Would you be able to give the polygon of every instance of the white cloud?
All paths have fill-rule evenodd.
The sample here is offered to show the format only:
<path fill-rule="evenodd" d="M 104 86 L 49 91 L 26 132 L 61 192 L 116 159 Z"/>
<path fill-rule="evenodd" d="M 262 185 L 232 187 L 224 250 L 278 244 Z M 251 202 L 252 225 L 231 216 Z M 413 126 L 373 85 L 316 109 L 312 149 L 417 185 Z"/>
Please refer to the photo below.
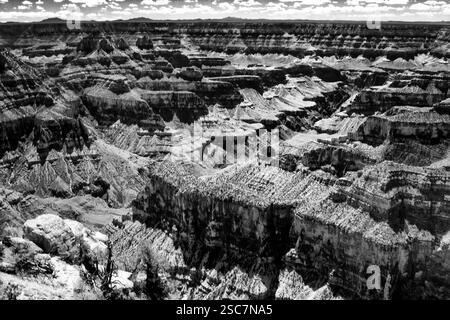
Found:
<path fill-rule="evenodd" d="M 279 0 L 279 2 L 286 3 L 293 3 L 293 2 L 297 3 L 301 3 L 301 4 L 306 6 L 306 5 L 310 6 L 312 5 L 317 6 L 321 6 L 325 4 L 327 4 L 331 2 L 330 0 Z"/>
<path fill-rule="evenodd" d="M 218 4 L 218 7 L 223 10 L 234 10 L 235 8 L 235 6 L 227 2 L 223 2 Z"/>
<path fill-rule="evenodd" d="M 140 3 L 143 5 L 156 6 L 165 6 L 169 4 L 169 0 L 144 0 Z"/>
<path fill-rule="evenodd" d="M 409 0 L 347 0 L 346 2 L 333 0 L 274 0 L 264 5 L 261 0 L 234 0 L 225 2 L 215 1 L 210 4 L 203 4 L 196 0 L 185 1 L 181 7 L 174 6 L 167 0 L 139 0 L 140 4 L 124 2 L 121 6 L 124 0 L 68 0 L 69 3 L 62 4 L 62 0 L 51 0 L 61 5 L 60 9 L 43 9 L 44 0 L 21 0 L 20 5 L 14 11 L 10 11 L 8 17 L 4 12 L 0 12 L 0 21 L 34 21 L 56 16 L 65 19 L 72 17 L 75 9 L 85 12 L 84 17 L 94 20 L 106 20 L 125 19 L 144 16 L 153 19 L 183 19 L 190 18 L 194 19 L 223 18 L 229 16 L 257 19 L 263 18 L 270 19 L 301 19 L 322 20 L 326 19 L 349 20 L 366 20 L 373 16 L 377 16 L 381 21 L 394 20 L 403 20 L 407 21 L 422 20 L 439 21 L 448 19 L 450 12 L 450 5 L 442 0 L 429 0 L 425 2 L 412 4 L 410 9 L 403 4 Z M 33 8 L 32 1 L 36 1 L 36 8 Z M 7 3 L 9 0 L 0 0 L 0 3 Z M 35 10 L 29 14 L 30 10 Z"/>
<path fill-rule="evenodd" d="M 410 6 L 410 8 L 411 10 L 424 11 L 430 10 L 431 6 L 429 6 L 423 3 L 416 3 L 418 4 L 414 4 Z"/>
<path fill-rule="evenodd" d="M 359 3 L 359 5 L 363 5 L 365 3 L 373 3 L 389 5 L 405 5 L 409 3 L 411 1 L 409 0 L 351 0 L 354 2 Z"/>
<path fill-rule="evenodd" d="M 439 1 L 430 0 L 423 2 L 428 5 L 437 6 L 441 6 L 448 5 L 448 3 L 444 1 Z"/>
<path fill-rule="evenodd" d="M 90 7 L 88 8 L 96 7 L 107 4 L 106 0 L 68 0 L 73 3 L 79 4 L 83 7 Z"/>
<path fill-rule="evenodd" d="M 254 7 L 261 6 L 262 4 L 261 2 L 253 0 L 234 0 L 233 4 L 238 5 L 236 6 L 249 7 Z"/>

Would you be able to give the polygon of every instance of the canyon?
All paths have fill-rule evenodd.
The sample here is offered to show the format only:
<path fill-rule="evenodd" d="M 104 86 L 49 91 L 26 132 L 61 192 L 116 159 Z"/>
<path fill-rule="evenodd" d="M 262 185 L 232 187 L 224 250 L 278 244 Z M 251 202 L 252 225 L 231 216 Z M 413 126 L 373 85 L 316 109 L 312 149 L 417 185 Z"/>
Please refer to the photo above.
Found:
<path fill-rule="evenodd" d="M 0 24 L 0 291 L 17 286 L 19 299 L 96 299 L 102 296 L 91 277 L 104 271 L 95 270 L 114 261 L 116 282 L 110 289 L 120 299 L 153 299 L 140 288 L 149 280 L 145 251 L 151 251 L 159 280 L 166 289 L 165 299 L 446 299 L 450 298 L 450 86 L 450 25 L 446 23 L 386 23 L 381 30 L 368 29 L 364 22 L 278 21 L 136 21 L 81 22 L 81 29 L 69 29 L 63 20 Z M 371 288 L 367 283 L 373 265 L 380 271 L 380 281 L 388 288 Z"/>

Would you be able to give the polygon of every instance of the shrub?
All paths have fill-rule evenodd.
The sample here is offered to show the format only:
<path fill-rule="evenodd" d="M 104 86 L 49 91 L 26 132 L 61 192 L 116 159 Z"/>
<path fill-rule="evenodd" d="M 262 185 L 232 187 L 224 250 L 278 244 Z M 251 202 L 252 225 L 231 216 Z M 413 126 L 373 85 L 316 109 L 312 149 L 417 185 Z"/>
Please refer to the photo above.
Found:
<path fill-rule="evenodd" d="M 143 290 L 146 295 L 152 300 L 160 300 L 164 299 L 167 295 L 167 289 L 161 280 L 158 274 L 158 266 L 154 257 L 154 253 L 153 253 L 152 249 L 147 246 L 144 250 L 143 254 L 144 254 L 143 260 L 144 260 L 146 276 L 145 286 Z"/>
<path fill-rule="evenodd" d="M 17 297 L 20 295 L 21 291 L 21 290 L 18 284 L 10 283 L 4 288 L 2 288 L 2 284 L 0 282 L 0 300 L 17 300 Z"/>

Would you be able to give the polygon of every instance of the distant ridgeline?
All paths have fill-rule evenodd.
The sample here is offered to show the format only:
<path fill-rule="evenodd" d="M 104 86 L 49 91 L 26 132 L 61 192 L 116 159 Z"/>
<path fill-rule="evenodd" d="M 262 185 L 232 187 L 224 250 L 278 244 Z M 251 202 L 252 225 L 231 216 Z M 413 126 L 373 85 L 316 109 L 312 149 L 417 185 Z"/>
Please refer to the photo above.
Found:
<path fill-rule="evenodd" d="M 187 38 L 192 44 L 200 47 L 200 49 L 231 53 L 237 52 L 254 53 L 280 53 L 301 56 L 313 54 L 324 56 L 335 55 L 340 56 L 349 55 L 354 56 L 363 55 L 369 58 L 385 55 L 392 60 L 398 58 L 409 59 L 420 53 L 429 53 L 438 57 L 450 57 L 447 47 L 450 37 L 450 23 L 424 23 L 388 22 L 382 23 L 380 29 L 370 29 L 365 22 L 341 21 L 337 22 L 317 21 L 287 21 L 251 20 L 223 21 L 219 20 L 171 21 L 154 21 L 145 19 L 124 21 L 110 21 L 106 22 L 82 21 L 79 29 L 69 27 L 65 20 L 51 19 L 37 23 L 8 23 L 0 24 L 0 46 L 23 47 L 30 45 L 35 37 L 39 37 L 42 41 L 57 39 L 71 43 L 78 34 L 95 32 L 112 34 L 116 33 L 133 43 L 141 33 L 150 33 L 153 39 L 160 37 L 166 39 L 173 38 L 175 47 L 182 37 Z"/>

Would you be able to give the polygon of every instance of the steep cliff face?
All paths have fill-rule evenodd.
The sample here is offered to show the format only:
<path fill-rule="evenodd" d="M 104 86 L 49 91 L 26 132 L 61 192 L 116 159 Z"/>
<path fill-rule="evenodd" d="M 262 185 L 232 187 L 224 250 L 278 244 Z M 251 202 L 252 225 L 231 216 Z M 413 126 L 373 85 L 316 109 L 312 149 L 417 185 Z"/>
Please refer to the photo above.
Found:
<path fill-rule="evenodd" d="M 23 62 L 6 50 L 0 53 L 5 59 L 7 69 L 0 75 L 0 79 L 3 89 L 0 93 L 3 97 L 0 105 L 1 115 L 1 131 L 0 154 L 16 149 L 20 142 L 32 135 L 32 140 L 37 147 L 40 156 L 44 159 L 51 149 L 61 150 L 64 146 L 70 149 L 77 148 L 82 148 L 85 144 L 89 144 L 89 133 L 79 116 L 81 111 L 79 100 L 69 91 L 62 95 L 58 86 L 53 83 L 44 83 L 46 76 Z"/>
<path fill-rule="evenodd" d="M 371 116 L 359 127 L 357 135 L 368 141 L 374 141 L 382 142 L 385 140 L 396 141 L 404 139 L 411 139 L 426 144 L 432 144 L 447 138 L 449 133 L 450 123 L 450 118 L 446 115 L 441 115 L 435 112 L 426 112 L 426 110 L 414 110 L 413 108 L 401 113 L 390 115 L 388 114 Z"/>
<path fill-rule="evenodd" d="M 237 89 L 232 83 L 225 81 L 217 81 L 209 79 L 205 79 L 201 81 L 188 81 L 177 78 L 173 78 L 154 80 L 147 77 L 142 77 L 136 82 L 136 86 L 145 90 L 158 91 L 188 91 L 193 93 L 200 97 L 206 104 L 211 105 L 218 103 L 226 107 L 231 108 L 243 100 Z M 201 105 L 203 103 L 197 103 Z"/>
<path fill-rule="evenodd" d="M 182 122 L 191 123 L 202 115 L 207 115 L 207 110 L 205 102 L 194 93 L 189 91 L 146 91 L 141 93 L 142 98 L 166 121 L 168 122 L 172 120 L 175 113 Z"/>
<path fill-rule="evenodd" d="M 405 166 L 389 162 L 384 162 L 374 167 L 364 170 L 361 176 L 353 181 L 350 187 L 339 189 L 338 193 L 345 194 L 350 202 L 355 201 L 356 206 L 363 207 L 377 219 L 388 220 L 394 227 L 402 228 L 406 220 L 420 228 L 441 236 L 447 232 L 449 226 L 448 205 L 448 173 L 444 170 Z"/>
<path fill-rule="evenodd" d="M 85 89 L 83 99 L 85 104 L 93 116 L 96 117 L 101 124 L 111 124 L 118 120 L 120 120 L 126 123 L 138 123 L 143 125 L 142 120 L 151 121 L 149 125 L 153 130 L 165 128 L 160 116 L 155 115 L 152 109 L 146 101 L 135 91 L 121 94 L 116 94 L 109 90 L 101 88 L 92 87 Z"/>
<path fill-rule="evenodd" d="M 233 255 L 244 252 L 257 256 L 278 259 L 286 244 L 291 218 L 288 204 L 270 204 L 259 195 L 254 200 L 249 194 L 256 195 L 256 189 L 249 190 L 247 195 L 239 194 L 238 188 L 233 182 L 237 179 L 248 179 L 247 183 L 255 184 L 254 188 L 265 187 L 262 181 L 270 181 L 270 176 L 275 176 L 276 172 L 268 172 L 266 177 L 262 172 L 257 176 L 253 176 L 248 172 L 244 177 L 237 174 L 229 173 L 210 181 L 195 178 L 188 170 L 181 168 L 175 168 L 176 164 L 170 164 L 159 166 L 152 174 L 152 181 L 134 202 L 134 218 L 152 225 L 157 225 L 176 228 L 177 239 L 183 247 L 186 261 L 195 264 L 199 263 L 208 250 Z M 239 181 L 238 184 L 245 184 L 245 181 Z M 179 193 L 181 187 L 184 191 Z M 253 170 L 255 174 L 259 170 Z M 242 174 L 246 171 L 244 167 Z"/>
<path fill-rule="evenodd" d="M 433 237 L 425 234 L 415 234 L 413 230 L 405 233 L 396 233 L 387 223 L 374 221 L 365 211 L 327 200 L 317 205 L 312 205 L 306 209 L 299 207 L 296 212 L 291 234 L 296 243 L 295 247 L 286 254 L 285 260 L 287 264 L 295 267 L 302 274 L 307 274 L 313 279 L 328 279 L 329 284 L 347 296 L 353 297 L 376 298 L 391 298 L 397 294 L 401 296 L 405 294 L 402 287 L 402 283 L 414 278 L 414 272 L 419 270 L 426 270 L 425 262 L 431 254 L 433 244 Z M 376 266 L 380 268 L 382 290 L 387 286 L 387 297 L 384 291 L 369 290 L 367 285 L 369 266 Z M 410 269 L 409 265 L 414 265 L 414 271 Z"/>
<path fill-rule="evenodd" d="M 180 245 L 187 264 L 196 265 L 205 259 L 212 263 L 225 253 L 229 256 L 256 256 L 270 258 L 274 266 L 295 268 L 308 283 L 327 283 L 347 297 L 383 298 L 383 291 L 370 291 L 366 283 L 368 266 L 374 265 L 380 268 L 383 287 L 387 281 L 387 297 L 406 295 L 405 289 L 413 284 L 415 288 L 426 286 L 428 291 L 423 296 L 440 296 L 439 290 L 446 290 L 449 284 L 433 278 L 434 273 L 441 274 L 446 253 L 441 253 L 440 242 L 449 226 L 449 218 L 443 213 L 448 212 L 446 196 L 450 191 L 443 171 L 432 173 L 415 169 L 389 163 L 371 167 L 361 175 L 352 174 L 338 180 L 331 175 L 318 171 L 312 174 L 284 172 L 270 167 L 238 167 L 212 177 L 195 177 L 189 164 L 166 163 L 155 167 L 150 175 L 150 182 L 133 203 L 133 218 L 149 225 L 170 230 Z M 434 177 L 438 172 L 442 175 L 438 181 Z M 411 190 L 411 185 L 417 185 L 417 191 Z M 411 296 L 423 295 L 415 291 Z M 431 263 L 433 270 L 426 269 Z M 431 189 L 441 191 L 431 193 Z M 242 265 L 248 263 L 243 258 Z"/>
<path fill-rule="evenodd" d="M 325 286 L 316 290 L 305 284 L 301 276 L 293 270 L 283 270 L 278 273 L 278 268 L 269 262 L 261 259 L 248 269 L 234 266 L 230 256 L 221 259 L 213 269 L 205 266 L 196 270 L 186 265 L 181 247 L 177 245 L 175 237 L 168 232 L 157 229 L 149 228 L 138 222 L 126 221 L 120 225 L 110 223 L 107 227 L 108 233 L 113 244 L 113 251 L 115 260 L 119 268 L 127 271 L 134 272 L 132 279 L 140 275 L 136 270 L 136 266 L 140 264 L 141 257 L 141 250 L 146 247 L 150 247 L 154 252 L 155 260 L 165 285 L 169 292 L 169 297 L 175 299 L 252 299 L 271 298 L 276 290 L 275 298 L 280 299 L 331 299 L 335 298 L 329 287 Z"/>
<path fill-rule="evenodd" d="M 395 106 L 404 105 L 423 107 L 430 107 L 434 104 L 439 102 L 445 98 L 445 95 L 440 92 L 434 92 L 427 90 L 425 90 L 417 86 L 408 86 L 400 88 L 394 87 L 371 88 L 365 89 L 359 94 L 351 105 L 347 110 L 349 112 L 355 112 L 363 114 L 371 114 L 377 111 L 384 112 Z"/>

